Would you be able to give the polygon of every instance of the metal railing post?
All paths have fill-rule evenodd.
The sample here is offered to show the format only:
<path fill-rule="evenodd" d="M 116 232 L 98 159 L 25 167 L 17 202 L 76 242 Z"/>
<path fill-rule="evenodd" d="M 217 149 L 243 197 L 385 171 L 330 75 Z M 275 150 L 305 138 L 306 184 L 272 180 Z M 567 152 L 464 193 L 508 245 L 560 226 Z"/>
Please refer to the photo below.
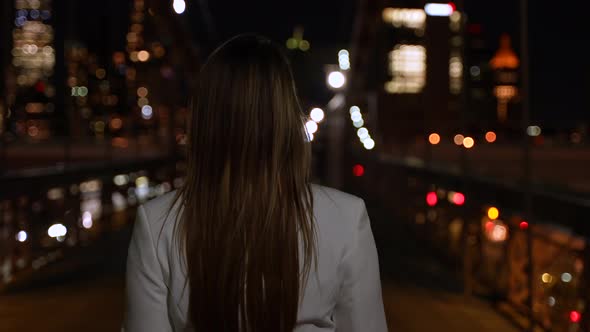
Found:
<path fill-rule="evenodd" d="M 530 102 L 529 69 L 529 53 L 528 44 L 529 40 L 528 11 L 528 0 L 521 0 L 520 7 L 521 24 L 520 29 L 521 77 L 521 98 L 522 102 L 521 109 L 521 133 L 523 136 L 523 181 L 524 187 L 523 208 L 525 216 L 531 227 L 527 227 L 528 286 L 529 296 L 528 295 L 527 305 L 529 309 L 529 318 L 530 322 L 528 331 L 534 331 L 535 319 L 533 310 L 534 300 L 534 270 L 532 229 L 533 221 L 531 187 L 531 154 L 530 139 L 525 131 L 530 121 Z"/>

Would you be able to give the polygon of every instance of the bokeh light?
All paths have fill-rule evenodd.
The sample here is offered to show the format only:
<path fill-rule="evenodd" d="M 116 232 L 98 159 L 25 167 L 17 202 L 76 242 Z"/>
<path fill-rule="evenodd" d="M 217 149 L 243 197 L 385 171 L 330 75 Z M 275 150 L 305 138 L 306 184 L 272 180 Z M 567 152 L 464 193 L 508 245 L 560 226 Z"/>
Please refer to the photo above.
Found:
<path fill-rule="evenodd" d="M 433 133 L 429 135 L 429 140 L 430 144 L 435 145 L 439 144 L 440 142 L 440 135 L 436 133 Z"/>
<path fill-rule="evenodd" d="M 336 89 L 340 88 L 344 86 L 346 82 L 346 78 L 342 72 L 338 71 L 334 71 L 329 73 L 328 78 L 328 83 L 331 87 Z"/>
<path fill-rule="evenodd" d="M 150 53 L 148 51 L 144 50 L 137 52 L 137 59 L 142 62 L 144 62 L 148 61 L 150 57 Z"/>
<path fill-rule="evenodd" d="M 429 206 L 435 206 L 437 203 L 438 202 L 438 198 L 436 192 L 428 192 L 426 196 L 426 201 Z"/>
<path fill-rule="evenodd" d="M 495 207 L 490 207 L 487 212 L 488 218 L 492 220 L 494 220 L 498 218 L 499 216 L 499 210 Z"/>
<path fill-rule="evenodd" d="M 183 14 L 186 8 L 186 4 L 184 0 L 174 0 L 173 3 L 173 7 L 174 11 L 178 14 Z"/>
<path fill-rule="evenodd" d="M 485 138 L 488 143 L 492 143 L 496 141 L 497 137 L 496 133 L 492 131 L 488 131 L 485 135 Z"/>
<path fill-rule="evenodd" d="M 358 164 L 357 164 L 353 166 L 353 175 L 357 177 L 363 176 L 365 171 L 364 167 L 362 165 Z"/>
<path fill-rule="evenodd" d="M 26 241 L 28 237 L 27 232 L 23 230 L 21 230 L 17 233 L 16 237 L 17 241 L 22 243 Z"/>
<path fill-rule="evenodd" d="M 474 146 L 475 142 L 473 138 L 469 137 L 465 137 L 463 141 L 463 146 L 468 149 L 472 148 Z"/>
<path fill-rule="evenodd" d="M 325 115 L 323 110 L 320 108 L 313 108 L 310 113 L 310 117 L 313 121 L 317 123 L 321 122 L 324 118 Z"/>

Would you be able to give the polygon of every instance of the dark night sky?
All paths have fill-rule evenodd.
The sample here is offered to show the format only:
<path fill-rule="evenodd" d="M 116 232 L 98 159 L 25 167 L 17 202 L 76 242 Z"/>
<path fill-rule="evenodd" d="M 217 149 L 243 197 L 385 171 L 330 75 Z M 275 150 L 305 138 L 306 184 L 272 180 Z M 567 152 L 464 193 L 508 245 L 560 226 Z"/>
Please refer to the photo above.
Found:
<path fill-rule="evenodd" d="M 583 44 L 587 37 L 587 27 L 582 27 L 587 18 L 583 10 L 578 10 L 574 7 L 548 1 L 529 1 L 529 37 L 531 96 L 531 119 L 544 124 L 563 126 L 574 126 L 577 122 L 590 120 L 590 104 L 586 96 L 590 90 L 590 64 L 583 49 Z M 519 54 L 520 13 L 519 0 L 479 0 L 470 2 L 467 8 L 469 21 L 483 24 L 483 32 L 490 43 L 497 44 L 498 36 L 505 31 L 514 37 L 513 46 Z"/>
<path fill-rule="evenodd" d="M 356 0 L 283 1 L 271 0 L 245 1 L 228 0 L 220 1 L 189 0 L 187 10 L 192 10 L 201 17 L 205 16 L 208 11 L 219 40 L 226 39 L 236 34 L 244 32 L 254 32 L 263 34 L 278 41 L 283 41 L 291 35 L 294 26 L 301 25 L 305 27 L 305 37 L 309 38 L 312 43 L 323 42 L 347 42 L 351 36 L 353 9 Z M 202 25 L 194 22 L 195 29 L 199 29 Z M 203 8 L 199 3 L 206 4 L 207 8 Z"/>

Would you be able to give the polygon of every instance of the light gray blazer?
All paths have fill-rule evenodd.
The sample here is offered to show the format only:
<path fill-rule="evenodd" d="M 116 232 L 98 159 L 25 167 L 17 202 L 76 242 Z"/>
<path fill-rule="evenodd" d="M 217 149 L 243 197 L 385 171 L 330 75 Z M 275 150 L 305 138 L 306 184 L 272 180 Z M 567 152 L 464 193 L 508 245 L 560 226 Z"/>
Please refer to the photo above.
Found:
<path fill-rule="evenodd" d="M 314 199 L 314 215 L 316 222 L 318 269 L 312 268 L 299 309 L 295 331 L 300 332 L 336 331 L 341 332 L 387 332 L 382 296 L 377 253 L 367 211 L 362 199 L 330 188 L 314 185 L 312 190 Z M 128 255 L 126 283 L 127 306 L 123 330 L 130 332 L 151 332 L 184 331 L 187 323 L 188 289 L 185 285 L 186 266 L 179 256 L 176 238 L 173 234 L 175 210 L 170 214 L 168 221 L 163 220 L 175 194 L 169 193 L 139 207 Z"/>

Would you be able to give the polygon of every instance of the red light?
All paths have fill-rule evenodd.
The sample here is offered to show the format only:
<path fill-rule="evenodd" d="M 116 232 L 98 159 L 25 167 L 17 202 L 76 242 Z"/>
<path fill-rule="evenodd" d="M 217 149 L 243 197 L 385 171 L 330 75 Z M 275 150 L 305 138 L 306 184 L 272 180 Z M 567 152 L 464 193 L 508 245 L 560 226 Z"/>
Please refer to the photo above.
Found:
<path fill-rule="evenodd" d="M 354 164 L 353 170 L 353 174 L 354 176 L 359 177 L 363 176 L 365 171 L 363 166 L 359 164 L 355 165 Z"/>
<path fill-rule="evenodd" d="M 481 24 L 476 24 L 476 23 L 474 24 L 468 24 L 467 26 L 467 30 L 470 34 L 477 35 L 481 34 L 482 32 L 482 28 Z"/>
<path fill-rule="evenodd" d="M 44 92 L 45 90 L 45 85 L 42 81 L 38 81 L 35 85 L 35 90 L 38 92 Z"/>
<path fill-rule="evenodd" d="M 453 13 L 454 12 L 456 11 L 456 7 L 455 3 L 451 2 L 448 3 L 448 4 L 452 9 Z"/>
<path fill-rule="evenodd" d="M 462 205 L 465 203 L 465 198 L 464 194 L 460 193 L 455 193 L 452 200 L 454 204 L 461 206 Z"/>
<path fill-rule="evenodd" d="M 577 323 L 579 322 L 581 318 L 581 314 L 577 311 L 571 311 L 569 317 L 572 323 Z"/>
<path fill-rule="evenodd" d="M 519 225 L 519 226 L 521 230 L 525 230 L 528 229 L 529 224 L 528 223 L 527 221 L 521 221 Z"/>
<path fill-rule="evenodd" d="M 487 232 L 492 232 L 495 226 L 495 223 L 491 221 L 489 221 L 485 223 L 485 228 Z"/>
<path fill-rule="evenodd" d="M 436 205 L 438 200 L 437 196 L 435 192 L 428 192 L 426 196 L 426 201 L 429 206 L 434 206 Z"/>

